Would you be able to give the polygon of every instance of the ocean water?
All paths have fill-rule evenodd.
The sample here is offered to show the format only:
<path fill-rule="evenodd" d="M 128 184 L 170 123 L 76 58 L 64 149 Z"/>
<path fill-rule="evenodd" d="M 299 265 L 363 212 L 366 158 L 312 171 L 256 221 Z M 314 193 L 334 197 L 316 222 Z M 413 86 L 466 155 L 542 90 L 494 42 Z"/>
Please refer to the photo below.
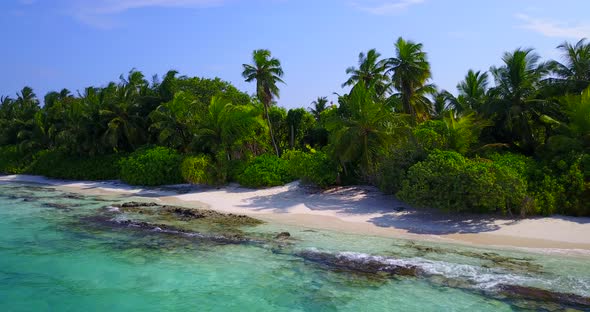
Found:
<path fill-rule="evenodd" d="M 48 186 L 0 182 L 0 311 L 338 311 L 557 311 L 569 309 L 590 310 L 584 300 L 590 296 L 590 257 L 494 250 L 366 236 L 353 235 L 273 224 L 266 224 L 242 229 L 251 240 L 240 243 L 228 243 L 205 236 L 121 226 L 111 227 L 96 223 L 92 217 L 107 211 L 112 204 L 129 200 L 122 197 L 82 196 L 63 192 Z M 366 264 L 376 265 L 386 271 L 391 268 L 411 268 L 412 274 L 385 274 L 366 271 Z M 283 231 L 291 232 L 291 239 L 282 243 L 272 239 L 275 234 Z M 506 285 L 528 290 L 524 294 L 506 290 Z M 120 219 L 133 217 L 119 214 Z"/>

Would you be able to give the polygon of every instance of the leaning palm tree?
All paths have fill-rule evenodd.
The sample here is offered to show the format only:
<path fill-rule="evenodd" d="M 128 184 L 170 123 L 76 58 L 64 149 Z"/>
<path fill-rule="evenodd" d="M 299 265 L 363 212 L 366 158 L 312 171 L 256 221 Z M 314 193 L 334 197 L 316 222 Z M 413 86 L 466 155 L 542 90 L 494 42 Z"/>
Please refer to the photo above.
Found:
<path fill-rule="evenodd" d="M 556 61 L 549 62 L 553 73 L 556 77 L 549 80 L 567 91 L 574 93 L 579 93 L 590 85 L 590 45 L 584 37 L 574 45 L 568 42 L 564 42 L 557 47 L 564 54 L 562 55 L 563 63 Z"/>
<path fill-rule="evenodd" d="M 328 102 L 328 98 L 326 97 L 318 97 L 317 99 L 312 102 L 312 106 L 309 110 L 314 116 L 317 121 L 319 121 L 321 113 L 326 110 Z"/>
<path fill-rule="evenodd" d="M 257 87 L 257 96 L 264 106 L 264 110 L 269 129 L 272 142 L 277 156 L 280 156 L 279 148 L 276 142 L 271 122 L 269 116 L 269 109 L 272 104 L 274 97 L 279 98 L 279 89 L 277 85 L 278 82 L 284 83 L 282 79 L 283 71 L 280 61 L 277 59 L 272 57 L 270 51 L 262 49 L 253 51 L 253 64 L 243 64 L 243 70 L 242 75 L 245 79 L 246 82 L 256 81 Z"/>
<path fill-rule="evenodd" d="M 396 56 L 387 60 L 388 72 L 392 73 L 392 81 L 394 86 L 399 92 L 399 96 L 401 101 L 403 112 L 412 116 L 414 121 L 420 118 L 425 119 L 427 116 L 419 114 L 416 106 L 423 99 L 415 96 L 420 92 L 424 94 L 435 90 L 434 86 L 427 83 L 431 76 L 430 64 L 428 62 L 426 53 L 422 51 L 422 44 L 411 41 L 407 41 L 400 37 L 395 44 L 396 52 Z"/>
<path fill-rule="evenodd" d="M 362 52 L 359 54 L 358 59 L 359 67 L 357 68 L 353 66 L 346 69 L 346 74 L 351 76 L 346 82 L 342 84 L 342 87 L 353 86 L 362 81 L 366 87 L 374 87 L 378 95 L 383 95 L 387 90 L 389 80 L 386 74 L 387 64 L 385 60 L 380 59 L 381 55 L 375 49 L 371 49 L 366 54 Z"/>

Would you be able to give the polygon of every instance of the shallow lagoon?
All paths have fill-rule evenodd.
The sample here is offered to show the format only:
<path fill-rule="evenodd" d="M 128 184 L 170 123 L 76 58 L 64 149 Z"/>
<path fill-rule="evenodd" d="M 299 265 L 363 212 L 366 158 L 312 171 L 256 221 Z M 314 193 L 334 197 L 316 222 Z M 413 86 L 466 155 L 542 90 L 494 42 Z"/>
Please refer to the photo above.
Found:
<path fill-rule="evenodd" d="M 498 285 L 517 285 L 586 297 L 590 297 L 590 266 L 588 257 L 528 253 L 517 251 L 488 250 L 463 246 L 381 238 L 267 224 L 242 229 L 247 235 L 255 238 L 254 243 L 230 244 L 142 229 L 105 227 L 86 222 L 88 216 L 93 216 L 114 203 L 129 200 L 122 197 L 100 197 L 69 194 L 41 185 L 6 183 L 0 186 L 0 311 L 127 311 L 131 310 L 154 311 L 464 311 L 562 310 L 568 307 L 563 304 L 505 296 L 497 290 Z M 374 261 L 394 266 L 405 265 L 420 268 L 420 276 L 388 276 L 359 272 L 312 261 L 302 256 L 305 252 L 325 253 L 347 261 Z M 268 238 L 281 231 L 288 231 L 292 235 L 287 244 L 280 244 Z M 573 306 L 581 311 L 589 307 Z"/>

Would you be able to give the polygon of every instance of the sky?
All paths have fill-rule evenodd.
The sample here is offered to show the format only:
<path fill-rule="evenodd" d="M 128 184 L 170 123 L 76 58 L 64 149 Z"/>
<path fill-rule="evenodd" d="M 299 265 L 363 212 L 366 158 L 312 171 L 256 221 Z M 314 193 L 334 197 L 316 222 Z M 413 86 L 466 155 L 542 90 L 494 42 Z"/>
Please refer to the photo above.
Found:
<path fill-rule="evenodd" d="M 326 96 L 335 101 L 335 93 L 347 92 L 340 86 L 347 78 L 345 68 L 357 65 L 359 53 L 374 48 L 385 57 L 394 56 L 394 42 L 400 37 L 422 43 L 431 63 L 434 83 L 440 88 L 456 93 L 456 86 L 469 69 L 486 70 L 491 66 L 501 64 L 502 53 L 521 47 L 532 47 L 545 59 L 560 59 L 555 47 L 564 41 L 576 42 L 583 37 L 590 37 L 590 0 L 287 0 L 1 0 L 0 6 L 0 95 L 14 96 L 25 86 L 31 86 L 40 98 L 50 91 L 66 88 L 74 92 L 89 86 L 102 86 L 135 68 L 151 78 L 156 73 L 161 77 L 172 68 L 187 76 L 218 77 L 232 83 L 245 92 L 253 93 L 256 86 L 244 82 L 241 76 L 242 64 L 250 62 L 253 49 L 270 49 L 273 56 L 281 60 L 285 74 L 278 104 L 286 108 L 307 107 L 319 96 Z"/>

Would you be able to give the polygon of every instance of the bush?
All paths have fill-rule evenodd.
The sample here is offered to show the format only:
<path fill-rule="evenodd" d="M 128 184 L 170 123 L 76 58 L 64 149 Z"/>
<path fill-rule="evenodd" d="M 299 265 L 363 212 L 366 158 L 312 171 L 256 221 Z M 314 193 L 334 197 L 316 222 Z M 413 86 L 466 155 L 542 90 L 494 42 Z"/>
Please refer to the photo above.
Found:
<path fill-rule="evenodd" d="M 121 179 L 125 182 L 132 185 L 141 185 L 152 186 L 182 183 L 183 180 L 180 171 L 180 165 L 182 161 L 182 157 L 174 150 L 163 147 L 155 147 L 153 148 L 139 149 L 126 158 L 121 161 Z"/>
<path fill-rule="evenodd" d="M 256 188 L 283 185 L 295 179 L 289 174 L 288 161 L 271 155 L 263 155 L 257 157 L 250 162 L 247 165 L 242 173 L 238 175 L 238 182 L 243 186 Z"/>
<path fill-rule="evenodd" d="M 324 188 L 336 184 L 337 174 L 337 165 L 331 160 L 327 154 L 313 150 L 309 153 L 298 151 L 289 151 L 283 155 L 283 159 L 288 160 L 288 170 L 290 175 L 299 179 L 304 183 L 312 184 L 322 188 Z"/>
<path fill-rule="evenodd" d="M 422 150 L 414 148 L 413 146 L 409 146 L 393 150 L 390 154 L 384 157 L 379 163 L 377 167 L 377 185 L 381 191 L 387 194 L 394 194 L 401 190 L 402 184 L 406 178 L 408 169 L 416 163 L 425 159 L 426 155 Z"/>
<path fill-rule="evenodd" d="M 478 159 L 470 160 L 455 152 L 434 151 L 425 161 L 415 164 L 408 170 L 407 177 L 403 182 L 402 188 L 397 194 L 399 198 L 414 205 L 425 206 L 442 209 L 447 211 L 491 213 L 498 212 L 519 212 L 526 200 L 526 181 L 514 170 L 509 167 Z"/>
<path fill-rule="evenodd" d="M 87 157 L 71 156 L 62 151 L 54 150 L 43 150 L 36 154 L 33 161 L 25 171 L 26 173 L 60 179 L 81 180 L 115 180 L 119 178 L 120 168 L 118 164 L 123 155 L 117 154 Z"/>
<path fill-rule="evenodd" d="M 24 154 L 19 152 L 16 146 L 4 146 L 0 148 L 0 174 L 18 174 L 23 172 L 27 164 L 27 158 Z"/>
<path fill-rule="evenodd" d="M 194 184 L 203 184 L 212 185 L 218 183 L 215 173 L 215 169 L 214 165 L 209 157 L 204 155 L 200 155 L 196 156 L 189 156 L 185 157 L 181 165 L 181 172 L 183 179 L 187 182 Z"/>

